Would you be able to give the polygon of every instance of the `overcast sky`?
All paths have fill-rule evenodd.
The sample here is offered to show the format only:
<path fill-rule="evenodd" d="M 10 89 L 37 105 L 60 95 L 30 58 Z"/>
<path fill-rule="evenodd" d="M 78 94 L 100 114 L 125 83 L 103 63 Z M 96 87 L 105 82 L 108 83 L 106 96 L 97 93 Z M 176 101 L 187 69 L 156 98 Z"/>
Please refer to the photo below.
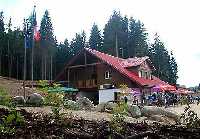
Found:
<path fill-rule="evenodd" d="M 94 22 L 103 30 L 105 24 L 114 10 L 120 10 L 122 15 L 132 16 L 137 19 L 140 19 L 144 24 L 150 36 L 150 37 L 157 32 L 161 37 L 169 51 L 173 50 L 178 64 L 178 77 L 179 75 L 178 83 L 186 85 L 188 87 L 198 85 L 200 82 L 200 46 L 199 42 L 200 38 L 200 0 L 0 0 L 0 11 L 3 10 L 7 21 L 10 16 L 12 17 L 13 26 L 21 26 L 24 18 L 27 18 L 30 14 L 35 3 L 36 7 L 37 17 L 39 23 L 44 12 L 47 8 L 49 10 L 52 21 L 54 27 L 54 31 L 58 41 L 64 41 L 65 37 L 69 40 L 75 36 L 75 33 L 85 30 L 89 37 L 90 30 Z"/>

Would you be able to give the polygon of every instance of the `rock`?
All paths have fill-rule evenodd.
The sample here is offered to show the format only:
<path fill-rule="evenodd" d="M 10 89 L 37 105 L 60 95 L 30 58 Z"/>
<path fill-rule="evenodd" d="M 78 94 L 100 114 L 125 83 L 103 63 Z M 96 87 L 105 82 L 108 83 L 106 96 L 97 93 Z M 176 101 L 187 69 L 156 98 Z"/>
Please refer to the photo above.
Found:
<path fill-rule="evenodd" d="M 149 119 L 155 121 L 163 123 L 168 125 L 171 124 L 169 125 L 176 124 L 176 122 L 174 121 L 175 120 L 168 117 L 161 115 L 151 115 L 151 117 L 149 117 Z"/>
<path fill-rule="evenodd" d="M 41 95 L 37 93 L 32 93 L 34 94 L 31 94 L 28 98 L 26 102 L 27 102 L 27 104 L 38 106 L 42 105 L 44 101 L 44 99 Z"/>
<path fill-rule="evenodd" d="M 145 107 L 141 108 L 141 112 L 142 116 L 151 117 L 153 115 L 162 115 L 173 119 L 177 122 L 179 122 L 180 116 L 179 118 L 178 114 L 174 113 L 175 112 L 168 111 L 163 108 L 161 108 L 153 106 L 143 106 Z"/>
<path fill-rule="evenodd" d="M 89 100 L 89 99 L 85 97 L 83 97 L 79 98 L 76 102 L 77 103 L 79 108 L 83 110 L 92 110 L 94 107 L 93 102 Z"/>
<path fill-rule="evenodd" d="M 136 105 L 128 105 L 128 109 L 127 109 L 129 116 L 132 116 L 130 117 L 136 118 L 141 117 L 141 112 L 140 108 Z"/>
<path fill-rule="evenodd" d="M 18 105 L 22 105 L 25 104 L 25 100 L 23 96 L 16 96 L 13 98 L 13 102 Z"/>

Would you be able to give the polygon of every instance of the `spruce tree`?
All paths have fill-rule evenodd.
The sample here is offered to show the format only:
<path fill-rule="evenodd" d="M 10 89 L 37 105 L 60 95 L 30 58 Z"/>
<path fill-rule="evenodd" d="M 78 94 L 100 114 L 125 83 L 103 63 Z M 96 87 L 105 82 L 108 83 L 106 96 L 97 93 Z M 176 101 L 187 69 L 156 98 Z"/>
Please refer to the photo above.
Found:
<path fill-rule="evenodd" d="M 126 52 L 127 46 L 127 40 L 125 39 L 127 35 L 127 30 L 128 30 L 126 26 L 128 21 L 124 18 L 121 16 L 120 12 L 114 11 L 106 25 L 105 24 L 104 30 L 103 49 L 102 51 L 106 53 L 110 54 L 114 56 L 124 57 L 123 51 L 124 52 Z"/>
<path fill-rule="evenodd" d="M 163 80 L 169 83 L 171 83 L 172 78 L 171 75 L 171 65 L 170 60 L 171 62 L 170 56 L 164 45 L 164 44 L 160 39 L 160 37 L 156 34 L 154 39 L 154 43 L 151 45 L 150 49 L 150 53 L 149 55 L 152 61 L 154 66 L 156 69 L 153 74 Z"/>
<path fill-rule="evenodd" d="M 103 51 L 101 50 L 102 48 L 102 38 L 100 30 L 99 30 L 97 25 L 95 24 L 94 24 L 91 30 L 89 41 L 89 46 L 93 49 L 95 49 L 99 51 Z"/>
<path fill-rule="evenodd" d="M 169 78 L 170 76 L 169 82 L 170 84 L 174 84 L 175 85 L 177 81 L 178 77 L 177 72 L 178 72 L 178 68 L 175 58 L 173 54 L 173 52 L 171 52 L 170 59 L 170 74 Z"/>
<path fill-rule="evenodd" d="M 43 53 L 42 62 L 42 78 L 45 79 L 52 79 L 53 71 L 52 66 L 53 62 L 53 58 L 56 47 L 54 47 L 58 44 L 56 44 L 56 40 L 54 35 L 52 22 L 50 17 L 49 14 L 48 10 L 46 10 L 42 18 L 41 23 L 40 29 L 41 39 L 41 44 L 40 44 L 42 48 Z"/>
<path fill-rule="evenodd" d="M 70 44 L 70 48 L 72 49 L 72 55 L 76 55 L 79 51 L 85 47 L 85 39 L 86 37 L 84 32 L 80 33 L 82 34 L 76 33 L 75 38 L 73 38 Z"/>
<path fill-rule="evenodd" d="M 134 56 L 138 57 L 145 56 L 148 54 L 147 34 L 148 35 L 146 32 L 146 28 L 145 30 L 144 25 L 139 19 L 138 21 L 136 20 L 131 17 L 129 21 L 130 22 L 129 25 L 129 38 L 128 43 L 129 57 L 136 57 Z"/>
<path fill-rule="evenodd" d="M 1 11 L 0 14 L 0 75 L 2 75 L 2 71 L 3 67 L 2 65 L 3 53 L 4 45 L 5 41 L 4 43 L 5 32 L 3 31 L 5 31 L 4 24 L 4 20 L 3 11 Z"/>

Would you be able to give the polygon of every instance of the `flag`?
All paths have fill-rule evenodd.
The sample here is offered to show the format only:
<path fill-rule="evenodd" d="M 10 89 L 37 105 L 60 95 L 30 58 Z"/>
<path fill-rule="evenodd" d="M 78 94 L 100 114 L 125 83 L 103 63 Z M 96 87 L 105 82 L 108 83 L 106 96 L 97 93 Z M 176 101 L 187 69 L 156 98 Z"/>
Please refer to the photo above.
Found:
<path fill-rule="evenodd" d="M 33 30 L 34 34 L 33 32 L 33 38 L 35 41 L 39 41 L 40 39 L 40 33 L 37 27 L 37 23 L 36 16 L 35 5 L 34 8 L 32 18 Z"/>
<path fill-rule="evenodd" d="M 40 39 L 40 32 L 41 31 L 37 30 L 37 26 L 34 31 L 34 37 L 35 41 L 39 41 Z"/>

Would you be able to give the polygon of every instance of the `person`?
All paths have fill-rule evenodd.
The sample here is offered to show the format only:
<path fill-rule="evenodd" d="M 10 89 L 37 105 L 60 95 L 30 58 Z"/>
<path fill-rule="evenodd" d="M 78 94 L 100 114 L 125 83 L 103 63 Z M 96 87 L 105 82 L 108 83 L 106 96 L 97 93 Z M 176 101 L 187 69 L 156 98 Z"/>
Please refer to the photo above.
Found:
<path fill-rule="evenodd" d="M 124 100 L 124 101 L 127 105 L 128 99 L 125 95 Z"/>
<path fill-rule="evenodd" d="M 133 103 L 133 104 L 138 105 L 138 100 L 136 96 L 134 96 Z"/>

